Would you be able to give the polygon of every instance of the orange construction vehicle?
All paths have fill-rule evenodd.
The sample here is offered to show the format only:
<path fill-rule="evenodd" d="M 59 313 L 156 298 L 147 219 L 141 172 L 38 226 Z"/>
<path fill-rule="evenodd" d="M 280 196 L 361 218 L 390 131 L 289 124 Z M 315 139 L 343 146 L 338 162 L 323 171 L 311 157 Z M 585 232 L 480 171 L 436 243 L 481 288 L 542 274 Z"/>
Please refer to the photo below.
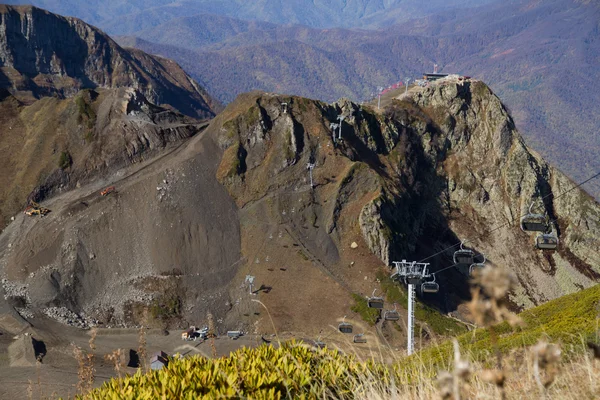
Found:
<path fill-rule="evenodd" d="M 111 193 L 115 192 L 116 190 L 115 186 L 109 186 L 100 192 L 100 193 L 102 196 L 106 196 Z"/>
<path fill-rule="evenodd" d="M 30 216 L 36 216 L 34 215 L 44 216 L 48 214 L 51 210 L 47 208 L 41 206 L 37 203 L 33 201 L 30 202 L 30 203 L 24 211 L 24 213 Z"/>

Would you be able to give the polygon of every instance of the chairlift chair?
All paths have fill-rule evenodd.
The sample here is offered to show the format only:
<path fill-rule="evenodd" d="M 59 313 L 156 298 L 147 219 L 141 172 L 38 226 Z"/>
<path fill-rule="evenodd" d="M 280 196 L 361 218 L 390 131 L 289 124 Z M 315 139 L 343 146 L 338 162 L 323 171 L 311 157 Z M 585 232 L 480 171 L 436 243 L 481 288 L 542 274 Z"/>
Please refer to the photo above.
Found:
<path fill-rule="evenodd" d="M 559 240 L 556 234 L 552 233 L 545 233 L 537 236 L 536 239 L 536 248 L 540 250 L 556 250 L 559 244 Z"/>
<path fill-rule="evenodd" d="M 320 349 L 323 349 L 326 345 L 323 341 L 322 342 L 320 337 L 314 341 L 315 348 L 316 347 Z"/>
<path fill-rule="evenodd" d="M 470 265 L 474 263 L 475 254 L 471 249 L 466 249 L 462 246 L 464 246 L 464 239 L 461 243 L 461 247 L 459 250 L 455 251 L 453 258 L 454 264 L 461 264 Z"/>
<path fill-rule="evenodd" d="M 396 309 L 396 305 L 394 305 L 394 310 L 389 310 L 385 311 L 384 316 L 384 320 L 392 321 L 396 321 L 400 319 L 400 316 L 397 310 Z"/>
<path fill-rule="evenodd" d="M 480 263 L 474 263 L 470 265 L 469 270 L 469 274 L 472 278 L 474 276 L 476 271 L 481 271 L 484 267 L 485 269 L 486 257 L 486 256 L 482 254 L 483 258 L 483 261 Z"/>
<path fill-rule="evenodd" d="M 367 339 L 365 338 L 364 333 L 362 334 L 358 334 L 354 335 L 353 342 L 356 343 L 367 343 Z"/>
<path fill-rule="evenodd" d="M 438 293 L 439 291 L 439 285 L 435 280 L 435 273 L 431 276 L 433 277 L 433 281 L 427 281 L 422 283 L 421 288 L 422 292 L 425 293 Z"/>
<path fill-rule="evenodd" d="M 371 297 L 368 297 L 368 307 L 371 308 L 379 309 L 383 309 L 384 305 L 384 298 L 382 297 L 375 297 L 376 288 L 374 290 Z"/>
<path fill-rule="evenodd" d="M 546 215 L 540 214 L 535 214 L 531 211 L 534 204 L 533 202 L 529 208 L 528 214 L 524 215 L 521 219 L 520 225 L 522 230 L 526 232 L 546 232 L 548 228 L 547 219 Z"/>
<path fill-rule="evenodd" d="M 341 333 L 351 333 L 353 332 L 353 328 L 352 324 L 345 322 L 346 315 L 343 320 L 338 326 L 338 328 Z"/>

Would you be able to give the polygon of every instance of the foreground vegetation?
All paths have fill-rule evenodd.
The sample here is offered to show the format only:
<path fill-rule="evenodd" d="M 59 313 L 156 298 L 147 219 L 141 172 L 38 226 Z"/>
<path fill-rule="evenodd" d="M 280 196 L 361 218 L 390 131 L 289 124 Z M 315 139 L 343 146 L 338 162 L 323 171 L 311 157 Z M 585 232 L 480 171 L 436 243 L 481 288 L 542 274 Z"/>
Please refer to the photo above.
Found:
<path fill-rule="evenodd" d="M 172 361 L 166 369 L 112 380 L 81 397 L 92 399 L 156 399 L 239 398 L 278 399 L 282 398 L 335 399 L 440 398 L 446 399 L 473 398 L 521 398 L 533 396 L 537 398 L 591 399 L 600 397 L 600 348 L 594 346 L 598 343 L 598 318 L 600 299 L 600 285 L 553 301 L 515 316 L 506 307 L 505 299 L 512 282 L 509 275 L 491 269 L 480 278 L 469 307 L 478 325 L 485 327 L 425 349 L 410 357 L 400 358 L 392 364 L 386 364 L 376 356 L 365 359 L 333 349 L 317 349 L 303 343 L 294 341 L 283 343 L 277 348 L 266 344 L 254 350 L 245 348 L 218 359 L 195 357 Z M 594 352 L 585 351 L 589 346 Z M 382 355 L 387 349 L 380 349 Z"/>

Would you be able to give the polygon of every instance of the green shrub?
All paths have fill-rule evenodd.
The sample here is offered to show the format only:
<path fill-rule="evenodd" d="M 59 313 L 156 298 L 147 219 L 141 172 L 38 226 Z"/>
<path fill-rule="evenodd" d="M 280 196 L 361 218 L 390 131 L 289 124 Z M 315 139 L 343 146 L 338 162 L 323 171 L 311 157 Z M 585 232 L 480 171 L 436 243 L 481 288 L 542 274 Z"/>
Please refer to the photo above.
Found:
<path fill-rule="evenodd" d="M 59 168 L 64 169 L 62 170 L 69 168 L 72 164 L 72 159 L 69 152 L 68 151 L 65 151 L 61 152 L 59 157 L 58 164 Z"/>
<path fill-rule="evenodd" d="M 181 313 L 181 299 L 177 295 L 173 294 L 164 294 L 154 299 L 150 307 L 150 311 L 153 318 L 156 319 L 167 320 L 180 317 Z"/>
<path fill-rule="evenodd" d="M 75 99 L 75 103 L 77 107 L 78 115 L 78 121 L 86 126 L 86 131 L 84 135 L 85 140 L 89 142 L 93 137 L 93 129 L 96 123 L 97 116 L 94 110 L 91 105 L 91 96 L 89 90 L 83 90 Z"/>

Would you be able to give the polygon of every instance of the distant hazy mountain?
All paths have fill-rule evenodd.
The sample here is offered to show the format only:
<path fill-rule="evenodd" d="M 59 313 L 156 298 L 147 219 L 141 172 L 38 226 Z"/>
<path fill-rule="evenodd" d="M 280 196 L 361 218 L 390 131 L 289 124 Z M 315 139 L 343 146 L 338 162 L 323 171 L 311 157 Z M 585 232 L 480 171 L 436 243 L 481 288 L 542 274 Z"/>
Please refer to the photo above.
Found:
<path fill-rule="evenodd" d="M 418 0 L 324 0 L 311 2 L 303 0 L 259 0 L 255 1 L 237 0 L 190 0 L 186 1 L 164 0 L 133 0 L 125 2 L 121 0 L 90 1 L 84 2 L 77 0 L 12 0 L 9 4 L 33 4 L 61 14 L 79 17 L 90 23 L 97 25 L 111 34 L 130 34 L 159 25 L 174 18 L 209 13 L 249 20 L 266 21 L 281 24 L 300 24 L 317 28 L 344 27 L 380 27 L 442 11 L 476 6 L 489 3 L 494 0 L 430 0 L 425 2 Z"/>
<path fill-rule="evenodd" d="M 595 150 L 600 147 L 600 138 L 596 133 L 600 124 L 600 111 L 592 105 L 600 103 L 600 10 L 597 3 L 562 0 L 539 2 L 522 0 L 492 4 L 476 9 L 446 12 L 377 31 L 336 29 L 319 30 L 298 26 L 250 25 L 244 21 L 225 19 L 213 25 L 209 16 L 180 18 L 167 30 L 168 24 L 139 33 L 149 41 L 128 39 L 128 44 L 175 59 L 222 101 L 231 101 L 239 93 L 254 89 L 292 93 L 331 101 L 343 96 L 359 99 L 367 98 L 377 86 L 384 86 L 409 76 L 414 78 L 437 62 L 444 71 L 476 76 L 488 82 L 513 111 L 519 127 L 540 152 L 576 179 L 582 179 L 600 167 Z M 590 190 L 599 195 L 600 186 L 596 185 Z M 202 27 L 199 34 L 193 26 Z"/>

